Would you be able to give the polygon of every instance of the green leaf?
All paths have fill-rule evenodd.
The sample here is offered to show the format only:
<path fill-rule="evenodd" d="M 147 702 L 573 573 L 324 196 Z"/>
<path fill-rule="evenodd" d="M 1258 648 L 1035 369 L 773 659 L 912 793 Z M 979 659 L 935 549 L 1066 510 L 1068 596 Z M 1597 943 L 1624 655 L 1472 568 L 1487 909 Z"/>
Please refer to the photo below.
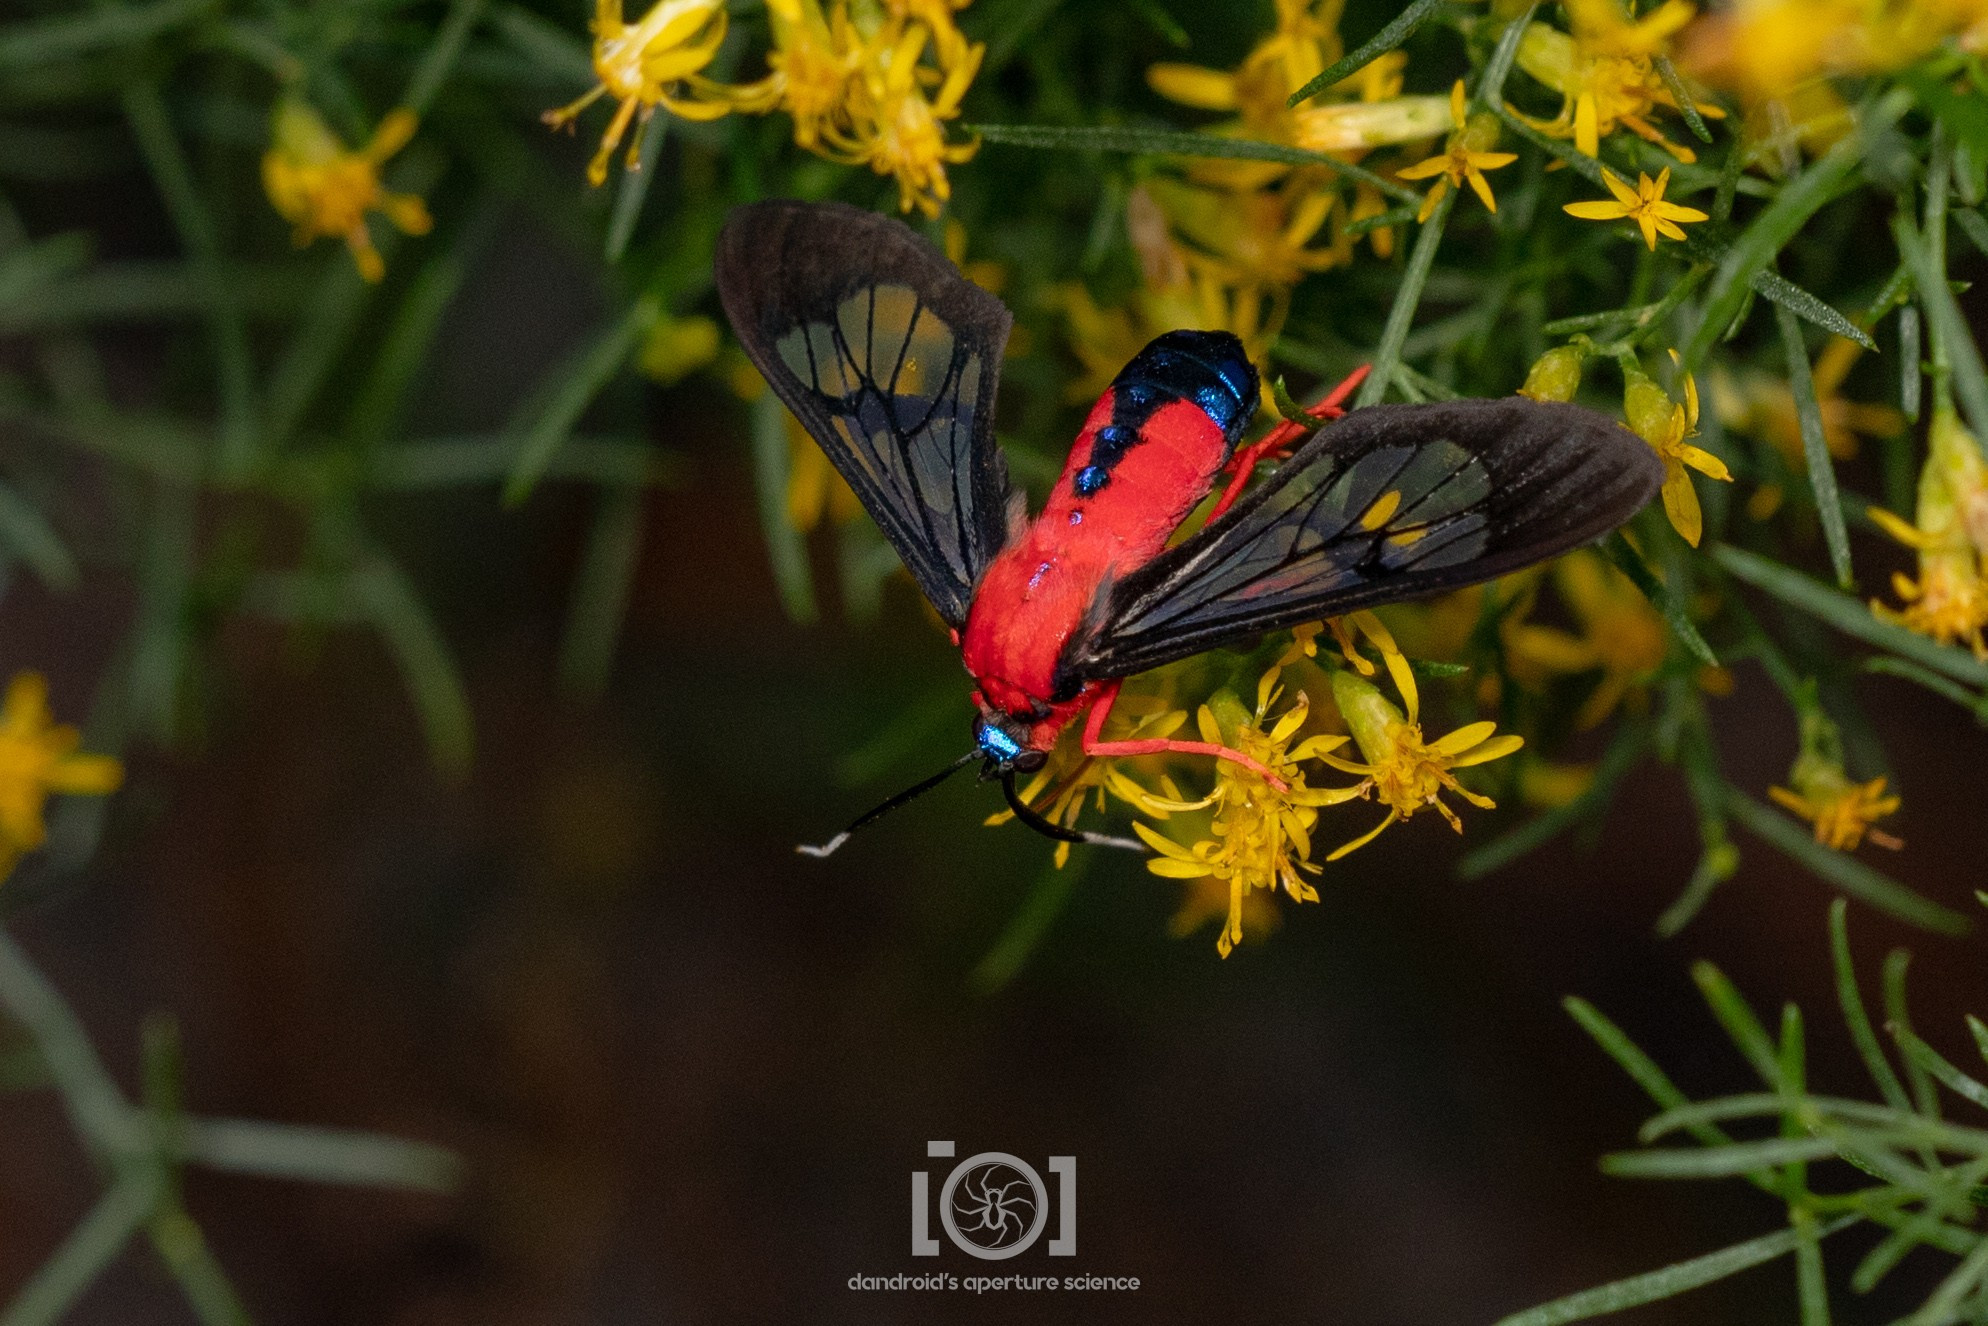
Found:
<path fill-rule="evenodd" d="M 638 161 L 634 169 L 621 171 L 606 240 L 605 257 L 609 263 L 619 262 L 626 252 L 652 181 L 658 173 L 658 163 L 672 116 L 657 115 L 636 131 L 643 135 Z"/>
<path fill-rule="evenodd" d="M 662 315 L 661 304 L 652 296 L 638 298 L 621 318 L 572 356 L 554 377 L 536 417 L 518 425 L 515 457 L 504 491 L 504 504 L 514 507 L 527 498 L 588 406 L 635 352 L 650 329 Z"/>
<path fill-rule="evenodd" d="M 1657 1270 L 1581 1292 L 1503 1319 L 1496 1326 L 1562 1326 L 1666 1299 L 1773 1260 L 1794 1250 L 1803 1236 L 1789 1228 Z M 1843 1217 L 1819 1230 L 1817 1237 L 1826 1237 L 1856 1222 L 1856 1217 Z"/>
<path fill-rule="evenodd" d="M 162 1177 L 158 1168 L 146 1166 L 128 1169 L 0 1314 L 0 1326 L 56 1326 L 84 1292 L 117 1257 L 154 1212 L 162 1194 Z"/>
<path fill-rule="evenodd" d="M 1048 865 L 1032 886 L 1029 893 L 996 940 L 968 977 L 968 988 L 984 996 L 1004 988 L 1027 962 L 1054 921 L 1062 912 L 1096 852 L 1073 852 L 1064 868 Z"/>
<path fill-rule="evenodd" d="M 1988 1108 L 1988 1087 L 1963 1072 L 1908 1029 L 1894 1024 L 1891 1029 L 1908 1059 L 1958 1095 L 1983 1108 Z"/>
<path fill-rule="evenodd" d="M 491 26 L 533 67 L 541 69 L 553 77 L 576 87 L 585 87 L 594 81 L 595 75 L 588 46 L 567 30 L 517 5 L 504 4 L 491 14 Z"/>
<path fill-rule="evenodd" d="M 1372 371 L 1357 393 L 1353 406 L 1360 408 L 1380 402 L 1394 378 L 1402 347 L 1413 321 L 1449 216 L 1459 192 L 1451 189 L 1445 193 L 1422 225 L 1400 282 L 1380 339 L 1372 357 Z"/>
<path fill-rule="evenodd" d="M 1328 154 L 1268 142 L 1181 131 L 1120 126 L 1056 126 L 976 124 L 965 128 L 989 142 L 1054 151 L 1100 151 L 1196 158 L 1256 160 L 1306 166 L 1323 166 L 1369 185 L 1400 202 L 1420 204 L 1420 194 L 1392 180 Z"/>
<path fill-rule="evenodd" d="M 1943 345 L 1951 360 L 1953 386 L 1960 399 L 1978 444 L 1988 445 L 1988 376 L 1979 349 L 1943 272 L 1939 268 L 1908 214 L 1902 211 L 1894 217 L 1893 229 L 1901 254 L 1913 270 L 1915 282 L 1938 345 Z"/>
<path fill-rule="evenodd" d="M 402 105 L 418 116 L 424 115 L 451 72 L 464 45 L 487 7 L 487 0 L 452 0 L 448 13 L 437 29 L 401 101 Z"/>
<path fill-rule="evenodd" d="M 1734 1177 L 1787 1164 L 1835 1158 L 1838 1153 L 1834 1142 L 1826 1137 L 1771 1138 L 1704 1148 L 1650 1150 L 1615 1154 L 1602 1158 L 1602 1171 L 1616 1177 L 1683 1179 Z"/>
<path fill-rule="evenodd" d="M 1988 686 L 1988 665 L 1961 649 L 1940 645 L 1925 637 L 1875 619 L 1866 604 L 1784 566 L 1726 543 L 1711 548 L 1713 559 L 1728 572 L 1837 629 L 1877 647 L 1908 658 L 1959 681 L 1976 686 Z"/>
<path fill-rule="evenodd" d="M 1776 307 L 1776 319 L 1785 354 L 1789 381 L 1815 504 L 1838 585 L 1847 590 L 1853 585 L 1850 549 L 1832 459 L 1827 448 L 1819 404 L 1815 392 L 1810 363 L 1799 323 L 1794 313 L 1785 307 Z"/>
<path fill-rule="evenodd" d="M 30 1035 L 59 1091 L 75 1132 L 95 1155 L 109 1159 L 126 1151 L 137 1141 L 129 1107 L 94 1049 L 79 1018 L 12 939 L 0 931 L 0 1006 Z"/>
<path fill-rule="evenodd" d="M 1307 82 L 1287 99 L 1287 107 L 1294 108 L 1304 101 L 1331 88 L 1375 59 L 1403 44 L 1440 4 L 1442 0 L 1414 0 L 1372 38 Z"/>
<path fill-rule="evenodd" d="M 1901 1111 L 1910 1110 L 1910 1100 L 1875 1034 L 1858 985 L 1847 934 L 1847 900 L 1839 898 L 1832 901 L 1829 913 L 1829 930 L 1838 1001 L 1847 1028 L 1872 1080 L 1891 1107 Z"/>
<path fill-rule="evenodd" d="M 1657 55 L 1653 63 L 1675 106 L 1691 131 L 1701 142 L 1709 145 L 1714 141 L 1711 133 L 1688 90 L 1684 85 L 1671 60 L 1667 56 Z"/>
<path fill-rule="evenodd" d="M 1712 1012 L 1738 1048 L 1769 1087 L 1776 1090 L 1784 1090 L 1787 1085 L 1782 1078 L 1776 1049 L 1765 1028 L 1744 998 L 1718 968 L 1709 962 L 1701 961 L 1692 965 L 1691 974 Z"/>
<path fill-rule="evenodd" d="M 606 689 L 642 546 L 644 490 L 632 488 L 608 489 L 600 494 L 593 529 L 576 579 L 558 666 L 562 683 L 580 696 L 597 696 Z"/>
<path fill-rule="evenodd" d="M 179 1155 L 188 1163 L 219 1171 L 335 1185 L 371 1187 L 442 1193 L 457 1187 L 463 1170 L 459 1157 L 444 1147 L 365 1131 L 314 1127 L 234 1119 L 194 1119 L 187 1122 Z"/>
<path fill-rule="evenodd" d="M 375 553 L 352 571 L 345 588 L 361 618 L 375 626 L 393 656 L 419 713 L 434 763 L 443 773 L 458 777 L 467 771 L 473 758 L 473 718 L 459 671 L 437 626 L 398 567 Z"/>
<path fill-rule="evenodd" d="M 104 5 L 79 13 L 63 14 L 11 24 L 0 29 L 0 69 L 27 69 L 57 61 L 96 55 L 117 48 L 140 44 L 221 7 L 220 0 L 162 0 L 148 5 Z"/>
<path fill-rule="evenodd" d="M 790 469 L 790 457 L 785 406 L 768 390 L 752 403 L 750 434 L 753 446 L 755 480 L 762 531 L 779 595 L 790 620 L 803 623 L 815 620 L 817 613 L 805 540 L 789 519 L 787 493 Z"/>
<path fill-rule="evenodd" d="M 1940 933 L 1961 935 L 1973 928 L 1967 918 L 1916 893 L 1851 856 L 1828 849 L 1794 821 L 1729 786 L 1724 804 L 1729 814 L 1758 837 L 1849 896 L 1910 923 Z"/>
<path fill-rule="evenodd" d="M 0 483 L 0 542 L 26 563 L 49 589 L 62 592 L 75 588 L 81 573 L 74 557 L 40 512 L 22 496 L 4 483 Z"/>
<path fill-rule="evenodd" d="M 1649 567 L 1620 530 L 1615 530 L 1603 541 L 1602 550 L 1660 612 L 1674 634 L 1695 657 L 1708 666 L 1720 667 L 1717 657 L 1690 618 L 1688 607 Z"/>

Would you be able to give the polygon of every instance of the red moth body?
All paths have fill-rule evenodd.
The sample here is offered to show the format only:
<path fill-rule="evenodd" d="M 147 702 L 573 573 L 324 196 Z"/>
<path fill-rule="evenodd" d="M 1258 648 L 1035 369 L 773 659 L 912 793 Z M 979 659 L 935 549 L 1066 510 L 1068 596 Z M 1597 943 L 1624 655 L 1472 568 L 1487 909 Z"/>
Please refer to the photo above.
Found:
<path fill-rule="evenodd" d="M 1007 719 L 1013 735 L 1028 749 L 1047 750 L 1096 689 L 1058 675 L 1068 647 L 1113 581 L 1151 560 L 1213 485 L 1256 409 L 1255 373 L 1233 340 L 1204 333 L 1175 333 L 1142 352 L 1099 399 L 1086 421 L 1041 514 L 991 562 L 977 587 L 961 638 L 964 665 L 977 684 L 976 702 L 987 714 Z"/>

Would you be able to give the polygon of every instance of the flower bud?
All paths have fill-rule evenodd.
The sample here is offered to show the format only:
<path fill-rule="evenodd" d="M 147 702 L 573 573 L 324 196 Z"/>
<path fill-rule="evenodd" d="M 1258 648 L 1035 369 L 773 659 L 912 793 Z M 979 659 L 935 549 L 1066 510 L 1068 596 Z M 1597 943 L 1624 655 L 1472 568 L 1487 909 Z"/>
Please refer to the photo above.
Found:
<path fill-rule="evenodd" d="M 1540 401 L 1570 401 L 1577 391 L 1581 383 L 1584 352 L 1576 345 L 1564 345 L 1548 351 L 1533 363 L 1518 394 Z"/>

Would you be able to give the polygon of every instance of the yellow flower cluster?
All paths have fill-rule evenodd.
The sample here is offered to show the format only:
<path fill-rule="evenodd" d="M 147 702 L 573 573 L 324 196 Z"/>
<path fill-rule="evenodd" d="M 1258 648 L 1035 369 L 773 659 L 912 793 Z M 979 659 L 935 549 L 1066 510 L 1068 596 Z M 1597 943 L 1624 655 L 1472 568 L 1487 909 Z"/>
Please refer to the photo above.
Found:
<path fill-rule="evenodd" d="M 774 41 L 765 78 L 741 86 L 717 83 L 704 75 L 726 34 L 724 0 L 660 0 L 635 25 L 624 22 L 620 0 L 598 0 L 592 58 L 599 84 L 577 101 L 544 117 L 556 127 L 569 125 L 581 110 L 605 94 L 619 104 L 587 173 L 595 186 L 605 182 L 610 160 L 632 121 L 645 126 L 658 106 L 686 119 L 709 120 L 728 114 L 785 110 L 794 120 L 796 144 L 834 161 L 871 168 L 899 184 L 901 207 L 935 217 L 951 194 L 945 167 L 971 158 L 978 144 L 950 142 L 945 131 L 978 69 L 985 48 L 967 41 L 954 22 L 955 0 L 886 0 L 883 4 L 812 0 L 766 0 Z M 640 127 L 626 158 L 631 170 L 639 162 Z"/>
<path fill-rule="evenodd" d="M 368 143 L 357 151 L 348 148 L 312 106 L 296 97 L 286 97 L 277 103 L 272 115 L 271 144 L 260 163 L 265 192 L 276 212 L 293 225 L 295 242 L 300 247 L 327 236 L 344 239 L 363 278 L 372 283 L 382 279 L 385 265 L 368 232 L 367 213 L 379 212 L 405 234 L 427 234 L 433 223 L 420 197 L 385 191 L 379 178 L 380 167 L 410 141 L 417 127 L 416 117 L 407 109 L 396 109 L 382 119 Z"/>
<path fill-rule="evenodd" d="M 1667 467 L 1662 496 L 1667 516 L 1678 533 L 1695 548 L 1702 536 L 1703 519 L 1700 504 L 1687 470 L 1691 468 L 1716 480 L 1730 482 L 1732 477 L 1726 465 L 1712 454 L 1687 442 L 1695 434 L 1699 416 L 1699 399 L 1695 381 L 1689 373 L 1683 375 L 1685 402 L 1676 403 L 1664 389 L 1638 370 L 1628 373 L 1623 406 L 1628 426 L 1652 446 Z"/>
<path fill-rule="evenodd" d="M 1879 618 L 1926 635 L 1942 643 L 1967 645 L 1979 657 L 1988 659 L 1988 495 L 1988 465 L 1977 442 L 1949 408 L 1936 412 L 1930 431 L 1928 457 L 1920 475 L 1915 522 L 1908 523 L 1889 512 L 1873 508 L 1869 514 L 1888 533 L 1917 552 L 1920 572 L 1917 579 L 1898 573 L 1892 587 L 1905 606 L 1895 610 L 1873 600 L 1870 608 Z"/>
<path fill-rule="evenodd" d="M 1730 8 L 1695 25 L 1688 38 L 1685 64 L 1706 79 L 1735 89 L 1751 102 L 1790 98 L 1819 79 L 1835 75 L 1862 75 L 1895 71 L 1923 59 L 1951 36 L 1967 51 L 1988 50 L 1988 4 L 1980 0 L 1737 0 Z"/>
<path fill-rule="evenodd" d="M 1874 822 L 1895 813 L 1901 805 L 1900 797 L 1886 794 L 1886 778 L 1880 777 L 1864 783 L 1854 782 L 1844 770 L 1842 740 L 1837 725 L 1818 708 L 1808 708 L 1801 716 L 1801 748 L 1788 776 L 1792 788 L 1770 787 L 1769 798 L 1812 824 L 1815 840 L 1834 851 L 1852 852 L 1868 837 L 1873 843 L 1894 851 L 1903 847 L 1901 839 L 1874 827 Z"/>
<path fill-rule="evenodd" d="M 0 706 L 0 881 L 5 879 L 23 855 L 42 846 L 47 836 L 42 812 L 51 794 L 106 795 L 122 782 L 122 765 L 112 757 L 78 752 L 81 736 L 75 728 L 53 723 L 48 704 L 46 682 L 39 674 L 24 672 L 15 675 Z"/>
<path fill-rule="evenodd" d="M 1637 19 L 1630 19 L 1619 0 L 1567 0 L 1563 6 L 1572 30 L 1569 34 L 1537 21 L 1529 25 L 1516 52 L 1519 67 L 1562 97 L 1562 109 L 1552 121 L 1527 121 L 1543 132 L 1573 141 L 1578 151 L 1590 156 L 1598 155 L 1600 139 L 1622 127 L 1688 163 L 1696 159 L 1693 151 L 1666 138 L 1651 120 L 1657 107 L 1680 108 L 1655 63 L 1669 54 L 1670 38 L 1694 18 L 1694 7 L 1683 0 L 1668 0 Z M 1724 114 L 1716 105 L 1693 101 L 1700 114 L 1713 118 Z"/>

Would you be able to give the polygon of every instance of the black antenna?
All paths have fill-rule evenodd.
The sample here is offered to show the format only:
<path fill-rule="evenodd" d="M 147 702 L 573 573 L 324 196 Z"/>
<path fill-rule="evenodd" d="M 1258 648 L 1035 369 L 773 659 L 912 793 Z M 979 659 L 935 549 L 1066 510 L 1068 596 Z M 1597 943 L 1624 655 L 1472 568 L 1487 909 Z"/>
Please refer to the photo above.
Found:
<path fill-rule="evenodd" d="M 840 848 L 854 833 L 893 810 L 937 786 L 959 770 L 981 756 L 981 750 L 975 748 L 933 775 L 905 790 L 894 795 L 856 819 L 849 826 L 826 842 L 818 845 L 802 844 L 796 847 L 797 852 L 816 858 L 825 858 Z"/>
<path fill-rule="evenodd" d="M 1134 840 L 1066 828 L 1045 818 L 1028 806 L 1017 790 L 1015 773 L 1009 772 L 1002 777 L 1003 790 L 1008 803 L 1019 821 L 1041 834 L 1057 841 L 1110 847 L 1144 853 L 1149 850 L 1144 843 Z"/>

